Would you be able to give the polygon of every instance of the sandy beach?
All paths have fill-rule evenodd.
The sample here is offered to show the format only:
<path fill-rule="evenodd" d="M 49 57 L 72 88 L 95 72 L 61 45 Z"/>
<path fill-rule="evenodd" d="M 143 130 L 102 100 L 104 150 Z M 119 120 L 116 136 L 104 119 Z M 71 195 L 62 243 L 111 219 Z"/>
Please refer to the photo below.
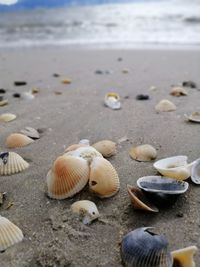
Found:
<path fill-rule="evenodd" d="M 159 214 L 152 214 L 134 211 L 125 188 L 127 184 L 135 185 L 138 178 L 147 175 L 157 175 L 156 171 L 153 167 L 153 162 L 137 162 L 130 158 L 129 149 L 134 145 L 149 143 L 157 149 L 158 159 L 175 155 L 187 155 L 190 162 L 200 157 L 200 125 L 186 121 L 184 115 L 200 110 L 200 55 L 199 50 L 105 50 L 69 49 L 61 47 L 48 48 L 0 49 L 0 88 L 7 89 L 3 99 L 8 99 L 8 105 L 0 108 L 0 114 L 10 112 L 17 115 L 17 119 L 8 123 L 0 123 L 0 151 L 15 151 L 30 163 L 30 168 L 18 174 L 0 177 L 0 192 L 7 192 L 6 200 L 0 208 L 0 213 L 21 228 L 25 237 L 23 241 L 9 248 L 0 255 L 0 267 L 56 266 L 61 267 L 122 267 L 119 244 L 124 234 L 138 227 L 147 226 L 155 227 L 156 232 L 164 234 L 168 238 L 170 251 L 196 244 L 200 249 L 200 188 L 189 180 L 190 187 L 186 194 L 180 197 L 172 207 L 160 210 Z M 87 187 L 73 198 L 60 201 L 47 198 L 46 192 L 46 176 L 54 161 L 63 152 L 66 147 L 84 138 L 90 139 L 91 144 L 106 139 L 116 142 L 125 135 L 128 139 L 117 146 L 117 154 L 109 160 L 117 170 L 121 185 L 119 193 L 112 198 L 100 199 L 92 195 Z M 87 226 L 71 217 L 70 206 L 74 201 L 88 199 L 95 202 L 101 215 L 100 219 Z M 12 150 L 5 148 L 5 139 L 10 133 L 18 132 L 26 126 L 42 129 L 41 138 L 28 146 Z M 188 95 L 180 97 L 169 96 L 171 85 L 175 85 L 191 79 L 199 86 L 195 89 L 186 88 Z M 104 106 L 103 102 L 105 94 L 111 90 L 120 94 L 122 107 L 120 110 L 112 110 Z M 156 113 L 154 107 L 162 99 L 167 99 L 176 104 L 178 110 L 171 112 Z M 29 101 L 13 97 L 13 93 L 22 93 L 33 88 L 40 89 L 33 100 Z M 151 98 L 146 101 L 135 100 L 136 94 L 148 94 Z M 14 81 L 27 81 L 27 86 L 14 87 Z M 198 252 L 195 258 L 197 267 L 200 263 L 200 253 Z M 70 79 L 72 84 L 62 84 L 61 79 Z M 97 69 L 107 73 L 96 74 Z M 61 77 L 52 77 L 55 72 Z M 156 90 L 148 90 L 154 85 Z M 14 204 L 8 208 L 10 201 Z"/>

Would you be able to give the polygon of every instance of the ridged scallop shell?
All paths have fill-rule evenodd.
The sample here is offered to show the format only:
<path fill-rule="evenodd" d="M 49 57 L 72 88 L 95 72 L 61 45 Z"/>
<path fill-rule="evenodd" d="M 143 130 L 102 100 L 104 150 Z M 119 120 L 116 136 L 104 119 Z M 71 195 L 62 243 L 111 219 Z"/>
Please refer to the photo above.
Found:
<path fill-rule="evenodd" d="M 198 250 L 196 246 L 192 246 L 188 247 L 174 251 L 171 254 L 173 258 L 173 267 L 195 267 L 196 265 L 193 258 L 197 251 Z"/>
<path fill-rule="evenodd" d="M 134 160 L 141 161 L 149 161 L 153 160 L 157 157 L 157 153 L 156 149 L 153 146 L 146 144 L 138 146 L 137 146 L 130 149 L 129 154 Z"/>
<path fill-rule="evenodd" d="M 176 110 L 176 108 L 175 104 L 168 100 L 164 99 L 162 100 L 155 106 L 155 110 L 158 112 L 167 112 Z"/>
<path fill-rule="evenodd" d="M 138 210 L 142 210 L 151 212 L 155 212 L 154 213 L 159 211 L 155 206 L 151 204 L 145 195 L 140 189 L 130 185 L 127 185 L 127 188 L 130 199 L 132 204 L 134 208 L 134 209 Z"/>
<path fill-rule="evenodd" d="M 110 157 L 114 155 L 116 155 L 117 151 L 116 150 L 116 143 L 109 140 L 103 140 L 101 141 L 100 141 L 92 145 L 92 147 L 94 147 L 97 151 L 103 155 L 103 157 Z"/>
<path fill-rule="evenodd" d="M 88 181 L 89 177 L 89 167 L 87 161 L 81 158 L 76 157 L 72 156 L 63 155 L 63 156 L 58 157 L 54 163 L 52 169 L 48 172 L 47 176 L 47 180 L 48 192 L 49 197 L 56 199 L 63 199 L 71 197 L 82 190 L 84 188 Z"/>
<path fill-rule="evenodd" d="M 23 234 L 21 230 L 14 224 L 6 218 L 1 216 L 0 217 L 0 251 L 4 251 L 5 250 L 9 247 L 23 240 Z"/>
<path fill-rule="evenodd" d="M 11 113 L 3 113 L 5 114 L 1 114 L 0 117 L 0 121 L 4 122 L 8 122 L 12 121 L 16 119 L 16 115 Z"/>
<path fill-rule="evenodd" d="M 22 171 L 28 168 L 29 167 L 29 163 L 24 160 L 21 156 L 14 152 L 2 152 L 4 153 L 0 153 L 0 175 L 9 175 L 17 173 Z"/>
<path fill-rule="evenodd" d="M 93 220 L 97 219 L 100 215 L 98 210 L 97 207 L 94 202 L 87 200 L 80 200 L 82 201 L 78 201 L 72 204 L 71 207 L 72 212 L 79 215 L 83 221 L 84 224 L 90 224 Z"/>
<path fill-rule="evenodd" d="M 178 96 L 176 97 L 181 96 L 185 96 L 189 94 L 187 92 L 183 87 L 177 86 L 173 87 L 172 86 L 170 94 L 174 96 Z"/>
<path fill-rule="evenodd" d="M 195 161 L 192 167 L 191 172 L 191 180 L 194 182 L 192 183 L 199 184 L 200 184 L 200 159 L 199 159 Z"/>
<path fill-rule="evenodd" d="M 83 144 L 79 144 L 81 143 L 77 144 L 73 144 L 68 147 L 65 149 L 65 153 L 76 150 L 77 149 L 81 147 L 85 147 L 89 145 Z"/>
<path fill-rule="evenodd" d="M 110 92 L 106 94 L 104 98 L 104 102 L 105 106 L 106 106 L 114 110 L 120 109 L 121 107 L 120 99 L 119 94 L 118 94 L 114 92 Z"/>
<path fill-rule="evenodd" d="M 30 144 L 34 142 L 34 140 L 30 138 L 23 134 L 16 133 L 12 133 L 14 134 L 11 134 L 7 137 L 6 142 L 6 146 L 9 148 L 13 148 L 22 147 Z"/>
<path fill-rule="evenodd" d="M 97 157 L 95 158 L 94 158 L 90 166 L 90 171 L 89 186 L 91 191 L 101 198 L 105 198 L 110 197 L 116 194 L 120 188 L 120 184 L 118 175 L 115 169 L 110 162 L 103 158 Z"/>
<path fill-rule="evenodd" d="M 126 267 L 172 267 L 172 258 L 170 253 L 168 250 L 168 242 L 164 236 L 155 234 L 150 231 L 151 228 L 145 227 L 143 228 L 139 228 L 127 234 L 123 239 L 121 245 L 121 253 L 122 259 Z"/>

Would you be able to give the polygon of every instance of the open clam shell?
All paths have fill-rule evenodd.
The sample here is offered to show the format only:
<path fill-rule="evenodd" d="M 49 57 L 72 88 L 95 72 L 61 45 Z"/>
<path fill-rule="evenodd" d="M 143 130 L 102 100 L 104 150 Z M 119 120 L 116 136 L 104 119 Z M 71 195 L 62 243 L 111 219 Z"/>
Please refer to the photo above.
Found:
<path fill-rule="evenodd" d="M 175 104 L 170 101 L 166 99 L 161 100 L 155 107 L 155 110 L 158 112 L 166 112 L 175 111 L 176 109 L 176 108 Z"/>
<path fill-rule="evenodd" d="M 118 175 L 115 169 L 109 161 L 103 158 L 99 157 L 95 157 L 92 162 L 90 166 L 90 170 L 89 185 L 91 191 L 101 198 L 105 198 L 110 197 L 116 194 L 120 188 L 120 184 Z"/>
<path fill-rule="evenodd" d="M 6 142 L 6 146 L 9 148 L 13 148 L 22 147 L 30 144 L 34 142 L 34 140 L 23 134 L 16 133 L 12 133 L 14 134 L 11 134 L 7 137 Z"/>
<path fill-rule="evenodd" d="M 148 199 L 143 192 L 143 191 L 138 188 L 135 187 L 130 185 L 127 185 L 127 188 L 130 199 L 132 204 L 134 208 L 134 209 L 138 210 L 142 210 L 157 213 L 155 212 L 159 212 L 159 211 L 154 205 L 150 203 Z"/>
<path fill-rule="evenodd" d="M 14 224 L 6 218 L 1 216 L 0 217 L 0 251 L 4 251 L 5 250 L 9 247 L 23 240 L 23 234 L 21 230 Z"/>
<path fill-rule="evenodd" d="M 163 235 L 159 235 L 152 232 L 149 227 L 142 227 L 144 228 L 139 228 L 133 231 L 128 233 L 123 239 L 121 245 L 121 256 L 124 263 L 126 267 L 172 267 L 172 258 L 170 253 L 168 250 L 168 243 L 166 239 Z"/>
<path fill-rule="evenodd" d="M 22 171 L 28 168 L 29 167 L 29 163 L 24 160 L 20 155 L 14 152 L 4 152 L 0 153 L 0 175 L 9 175 L 17 173 Z"/>
<path fill-rule="evenodd" d="M 97 219 L 100 215 L 98 210 L 97 207 L 94 202 L 87 200 L 80 200 L 82 201 L 77 201 L 71 205 L 71 208 L 72 212 L 80 216 L 84 224 L 90 224 L 92 221 Z"/>
<path fill-rule="evenodd" d="M 80 158 L 72 156 L 63 155 L 63 156 L 58 157 L 54 163 L 52 169 L 48 172 L 47 176 L 47 180 L 48 192 L 49 197 L 56 199 L 63 199 L 71 197 L 82 190 L 84 188 L 88 181 L 89 177 L 89 167 L 87 161 L 82 158 Z"/>
<path fill-rule="evenodd" d="M 3 113 L 5 114 L 1 114 L 0 117 L 0 121 L 4 122 L 8 122 L 12 121 L 16 119 L 16 115 L 11 113 Z"/>
<path fill-rule="evenodd" d="M 192 167 L 191 172 L 191 180 L 196 184 L 200 184 L 200 159 L 196 160 Z"/>
<path fill-rule="evenodd" d="M 194 112 L 190 115 L 185 114 L 185 116 L 188 120 L 193 122 L 200 123 L 200 112 L 196 112 L 198 111 Z"/>
<path fill-rule="evenodd" d="M 92 145 L 92 147 L 94 147 L 97 151 L 103 155 L 103 157 L 110 157 L 114 155 L 116 155 L 117 151 L 116 150 L 116 143 L 109 140 L 103 140 L 101 141 L 100 141 Z"/>
<path fill-rule="evenodd" d="M 118 94 L 114 92 L 110 92 L 106 94 L 104 98 L 104 102 L 105 106 L 106 106 L 114 110 L 120 109 L 121 107 L 120 99 L 119 94 Z"/>
<path fill-rule="evenodd" d="M 149 161 L 153 160 L 157 157 L 157 153 L 156 149 L 152 146 L 148 144 L 143 144 L 145 145 L 141 145 L 134 147 L 132 147 L 129 152 L 130 157 L 134 159 L 134 160 L 141 161 Z"/>
<path fill-rule="evenodd" d="M 190 177 L 191 173 L 191 169 L 194 162 L 189 164 L 187 162 L 187 156 L 185 156 L 179 155 L 181 156 L 176 156 L 162 159 L 155 162 L 154 165 L 153 165 L 156 170 L 163 175 L 166 176 L 177 179 L 178 180 L 184 180 Z"/>
<path fill-rule="evenodd" d="M 195 267 L 196 265 L 194 261 L 194 256 L 198 250 L 196 246 L 192 246 L 188 247 L 174 251 L 171 254 L 173 258 L 173 267 Z"/>

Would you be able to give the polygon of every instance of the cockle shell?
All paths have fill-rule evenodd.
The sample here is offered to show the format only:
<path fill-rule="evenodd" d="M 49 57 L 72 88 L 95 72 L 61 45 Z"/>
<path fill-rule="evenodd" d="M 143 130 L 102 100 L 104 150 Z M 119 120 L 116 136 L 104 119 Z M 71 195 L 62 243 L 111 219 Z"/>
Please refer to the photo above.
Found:
<path fill-rule="evenodd" d="M 130 149 L 129 154 L 134 160 L 141 161 L 149 161 L 153 160 L 157 157 L 157 153 L 156 149 L 153 146 L 146 144 L 138 146 L 137 146 Z"/>
<path fill-rule="evenodd" d="M 0 217 L 0 250 L 1 252 L 5 250 L 9 247 L 23 240 L 23 234 L 21 230 L 14 224 L 6 218 L 1 216 Z"/>
<path fill-rule="evenodd" d="M 71 197 L 82 190 L 84 188 L 88 181 L 89 177 L 89 167 L 87 161 L 82 158 L 80 158 L 72 156 L 63 155 L 63 156 L 58 157 L 54 163 L 52 169 L 48 172 L 47 176 L 47 180 L 48 192 L 49 197 L 56 199 L 63 199 Z"/>
<path fill-rule="evenodd" d="M 158 112 L 167 112 L 176 110 L 176 108 L 175 104 L 168 100 L 164 99 L 162 100 L 155 106 L 155 110 Z"/>
<path fill-rule="evenodd" d="M 130 199 L 132 204 L 134 208 L 134 209 L 138 210 L 142 210 L 151 212 L 155 212 L 154 213 L 159 211 L 155 206 L 151 204 L 145 195 L 140 189 L 130 185 L 127 185 L 127 188 Z"/>
<path fill-rule="evenodd" d="M 65 153 L 76 150 L 77 149 L 81 147 L 85 147 L 88 145 L 82 144 L 78 143 L 80 144 L 73 144 L 68 147 L 65 149 Z"/>
<path fill-rule="evenodd" d="M 144 228 L 139 228 L 133 231 L 128 233 L 123 239 L 121 245 L 121 256 L 124 263 L 126 267 L 172 267 L 172 258 L 170 253 L 168 250 L 168 243 L 165 237 L 151 232 L 150 227 L 142 227 Z"/>
<path fill-rule="evenodd" d="M 82 201 L 78 201 L 72 204 L 71 207 L 72 212 L 79 215 L 83 221 L 84 224 L 90 224 L 93 220 L 97 219 L 100 215 L 98 210 L 94 202 L 87 200 L 80 200 Z"/>
<path fill-rule="evenodd" d="M 171 254 L 173 258 L 173 267 L 195 267 L 196 265 L 193 258 L 198 249 L 197 248 L 196 246 L 192 246 L 188 247 L 174 251 Z"/>
<path fill-rule="evenodd" d="M 40 136 L 39 132 L 35 129 L 31 127 L 25 127 L 25 129 L 21 130 L 21 134 L 22 133 L 27 136 L 31 138 L 32 139 L 39 139 L 40 137 Z"/>
<path fill-rule="evenodd" d="M 29 163 L 24 160 L 21 156 L 14 152 L 2 152 L 4 153 L 0 153 L 0 175 L 9 175 L 17 173 L 22 171 L 28 168 L 29 167 Z"/>
<path fill-rule="evenodd" d="M 109 140 L 104 140 L 100 141 L 92 145 L 95 149 L 103 155 L 103 157 L 110 157 L 116 154 L 117 153 L 116 148 L 116 143 Z"/>
<path fill-rule="evenodd" d="M 118 175 L 115 169 L 110 162 L 103 158 L 97 157 L 95 157 L 92 162 L 90 166 L 90 170 L 89 185 L 91 191 L 101 198 L 105 198 L 110 197 L 116 194 L 120 188 L 120 184 Z"/>
<path fill-rule="evenodd" d="M 106 94 L 104 98 L 104 102 L 105 106 L 106 106 L 114 110 L 120 109 L 121 107 L 120 99 L 119 94 L 118 94 L 114 92 L 110 92 Z"/>
<path fill-rule="evenodd" d="M 186 92 L 185 88 L 178 86 L 174 86 L 176 87 L 172 87 L 171 90 L 170 94 L 174 96 L 178 96 L 176 97 L 180 96 L 184 96 L 188 95 L 187 90 Z"/>
<path fill-rule="evenodd" d="M 10 134 L 7 138 L 6 141 L 6 145 L 8 148 L 12 148 L 21 147 L 28 145 L 34 142 L 34 140 L 23 134 L 16 133 L 12 133 L 14 134 Z"/>
<path fill-rule="evenodd" d="M 200 159 L 196 160 L 192 167 L 191 172 L 191 180 L 196 184 L 200 184 Z"/>
<path fill-rule="evenodd" d="M 200 112 L 196 111 L 197 112 L 194 112 L 190 115 L 185 114 L 185 116 L 188 120 L 193 122 L 200 123 Z"/>
<path fill-rule="evenodd" d="M 1 114 L 0 117 L 0 121 L 4 122 L 8 122 L 12 121 L 16 119 L 16 115 L 11 113 L 3 113 L 5 114 Z"/>

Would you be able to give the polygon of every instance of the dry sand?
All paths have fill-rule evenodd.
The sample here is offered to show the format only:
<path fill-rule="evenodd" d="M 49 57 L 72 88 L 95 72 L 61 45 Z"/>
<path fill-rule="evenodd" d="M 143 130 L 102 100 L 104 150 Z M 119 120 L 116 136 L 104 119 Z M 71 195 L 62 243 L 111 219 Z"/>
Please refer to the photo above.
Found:
<path fill-rule="evenodd" d="M 154 226 L 157 232 L 165 234 L 169 241 L 171 250 L 195 244 L 200 248 L 200 188 L 191 183 L 188 192 L 176 202 L 174 206 L 161 210 L 157 215 L 133 211 L 126 189 L 126 184 L 136 184 L 136 180 L 142 176 L 156 174 L 152 162 L 142 163 L 132 160 L 128 153 L 130 146 L 148 142 L 156 147 L 158 154 L 158 159 L 175 155 L 187 155 L 190 161 L 200 158 L 200 125 L 186 122 L 184 118 L 184 113 L 189 113 L 195 110 L 200 110 L 200 91 L 196 89 L 188 89 L 188 96 L 177 98 L 169 95 L 170 86 L 186 80 L 194 80 L 200 87 L 200 51 L 176 51 L 154 50 L 150 51 L 90 50 L 68 50 L 64 48 L 0 50 L 0 87 L 8 90 L 5 96 L 9 101 L 9 105 L 0 108 L 0 112 L 12 112 L 18 115 L 14 122 L 0 124 L 0 143 L 1 151 L 6 151 L 5 140 L 10 133 L 19 131 L 26 126 L 44 129 L 41 139 L 26 147 L 14 150 L 30 162 L 30 168 L 24 172 L 14 175 L 0 177 L 0 192 L 7 192 L 7 198 L 4 204 L 0 208 L 0 214 L 8 218 L 22 229 L 25 236 L 24 241 L 8 249 L 0 255 L 0 267 L 51 266 L 90 267 L 111 266 L 118 267 L 122 266 L 119 251 L 119 242 L 124 234 L 138 227 L 145 226 Z M 121 185 L 120 192 L 112 198 L 101 200 L 91 195 L 87 188 L 73 198 L 60 201 L 52 200 L 47 197 L 45 191 L 45 178 L 48 171 L 56 157 L 61 154 L 66 146 L 77 142 L 83 138 L 88 138 L 92 143 L 104 139 L 116 141 L 126 135 L 129 140 L 119 145 L 117 155 L 109 159 L 119 174 Z M 93 200 L 97 205 L 101 214 L 101 219 L 88 226 L 84 225 L 71 217 L 69 210 L 70 206 L 75 200 L 86 199 Z M 122 110 L 114 111 L 105 107 L 103 103 L 104 93 L 114 91 L 121 95 Z M 177 105 L 177 111 L 157 114 L 153 107 L 164 97 L 172 101 Z M 41 88 L 34 101 L 27 101 L 11 97 L 14 92 L 21 92 L 29 90 L 34 87 Z M 150 94 L 150 101 L 136 101 L 135 96 L 140 93 Z M 28 86 L 16 87 L 12 84 L 16 80 L 27 80 Z M 60 82 L 64 77 L 72 79 L 72 84 L 66 86 Z M 111 70 L 110 74 L 94 74 L 98 70 Z M 196 257 L 197 266 L 200 266 L 200 252 Z M 153 84 L 158 89 L 154 91 L 148 90 Z M 9 201 L 13 201 L 13 206 L 6 210 Z M 58 73 L 62 76 L 58 78 L 53 77 L 52 73 Z M 122 69 L 129 69 L 129 73 L 123 74 Z M 62 95 L 55 95 L 54 91 L 61 91 Z M 118 61 L 118 56 L 124 60 Z"/>

